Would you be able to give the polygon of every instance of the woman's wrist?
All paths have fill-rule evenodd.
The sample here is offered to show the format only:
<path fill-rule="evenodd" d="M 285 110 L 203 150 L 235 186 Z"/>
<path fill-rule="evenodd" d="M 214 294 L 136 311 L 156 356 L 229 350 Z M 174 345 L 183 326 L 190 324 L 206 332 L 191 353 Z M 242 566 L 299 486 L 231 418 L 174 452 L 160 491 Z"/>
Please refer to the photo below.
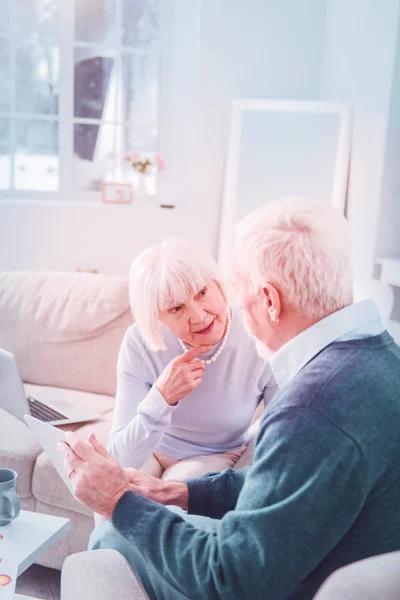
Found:
<path fill-rule="evenodd" d="M 178 402 L 169 396 L 162 384 L 161 385 L 156 382 L 156 387 L 166 403 L 170 406 L 175 406 Z"/>

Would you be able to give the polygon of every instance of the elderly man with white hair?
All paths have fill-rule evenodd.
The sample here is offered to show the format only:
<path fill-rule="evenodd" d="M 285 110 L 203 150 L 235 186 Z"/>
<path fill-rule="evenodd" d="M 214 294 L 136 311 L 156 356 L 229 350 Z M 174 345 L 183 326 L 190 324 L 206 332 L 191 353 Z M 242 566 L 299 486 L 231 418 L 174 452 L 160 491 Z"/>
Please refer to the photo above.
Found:
<path fill-rule="evenodd" d="M 353 304 L 349 228 L 344 218 L 328 204 L 289 200 L 268 205 L 245 219 L 237 230 L 234 253 L 234 278 L 246 325 L 267 353 L 280 390 L 264 412 L 256 444 L 253 465 L 243 470 L 210 474 L 183 482 L 163 481 L 129 468 L 124 471 L 93 436 L 85 443 L 70 433 L 61 448 L 77 498 L 111 521 L 108 534 L 95 547 L 114 547 L 126 556 L 151 599 L 236 599 L 310 600 L 323 581 L 337 568 L 366 557 L 400 549 L 400 350 L 383 326 L 372 300 Z M 161 505 L 173 503 L 187 509 L 189 515 L 179 515 Z M 212 517 L 212 528 L 203 526 L 197 515 Z"/>

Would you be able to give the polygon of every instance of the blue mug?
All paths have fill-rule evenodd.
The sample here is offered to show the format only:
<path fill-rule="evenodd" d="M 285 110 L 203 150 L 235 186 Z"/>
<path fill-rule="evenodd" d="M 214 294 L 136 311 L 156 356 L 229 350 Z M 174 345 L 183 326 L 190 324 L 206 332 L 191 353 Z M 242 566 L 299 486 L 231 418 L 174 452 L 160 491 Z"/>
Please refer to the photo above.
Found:
<path fill-rule="evenodd" d="M 17 493 L 17 473 L 11 469 L 4 468 L 0 468 L 0 526 L 6 525 L 18 516 L 20 512 L 20 502 Z"/>

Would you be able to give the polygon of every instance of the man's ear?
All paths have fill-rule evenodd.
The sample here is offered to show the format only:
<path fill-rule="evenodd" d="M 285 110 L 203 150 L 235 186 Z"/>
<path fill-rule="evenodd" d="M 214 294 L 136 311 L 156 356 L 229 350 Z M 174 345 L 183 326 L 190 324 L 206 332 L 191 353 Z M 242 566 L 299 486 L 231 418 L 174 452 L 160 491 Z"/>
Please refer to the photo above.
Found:
<path fill-rule="evenodd" d="M 278 324 L 279 322 L 281 311 L 281 304 L 280 295 L 277 289 L 273 284 L 267 282 L 262 285 L 262 291 L 264 299 L 264 303 L 266 311 L 268 314 L 272 324 Z"/>

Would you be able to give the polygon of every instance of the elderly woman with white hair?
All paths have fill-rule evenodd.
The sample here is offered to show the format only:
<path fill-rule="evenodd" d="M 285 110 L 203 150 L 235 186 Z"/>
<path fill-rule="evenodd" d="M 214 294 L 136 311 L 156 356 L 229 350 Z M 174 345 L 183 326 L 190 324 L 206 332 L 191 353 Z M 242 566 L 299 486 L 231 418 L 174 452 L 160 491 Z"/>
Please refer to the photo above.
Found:
<path fill-rule="evenodd" d="M 277 388 L 269 366 L 258 355 L 254 344 L 245 331 L 240 310 L 229 305 L 224 280 L 216 261 L 206 252 L 175 238 L 171 238 L 144 251 L 133 262 L 130 271 L 130 301 L 135 323 L 127 331 L 120 350 L 117 369 L 117 396 L 112 429 L 109 442 L 109 450 L 122 466 L 138 468 L 157 478 L 180 480 L 233 466 L 243 453 L 249 438 L 248 430 L 258 405 L 263 401 L 267 405 Z"/>

